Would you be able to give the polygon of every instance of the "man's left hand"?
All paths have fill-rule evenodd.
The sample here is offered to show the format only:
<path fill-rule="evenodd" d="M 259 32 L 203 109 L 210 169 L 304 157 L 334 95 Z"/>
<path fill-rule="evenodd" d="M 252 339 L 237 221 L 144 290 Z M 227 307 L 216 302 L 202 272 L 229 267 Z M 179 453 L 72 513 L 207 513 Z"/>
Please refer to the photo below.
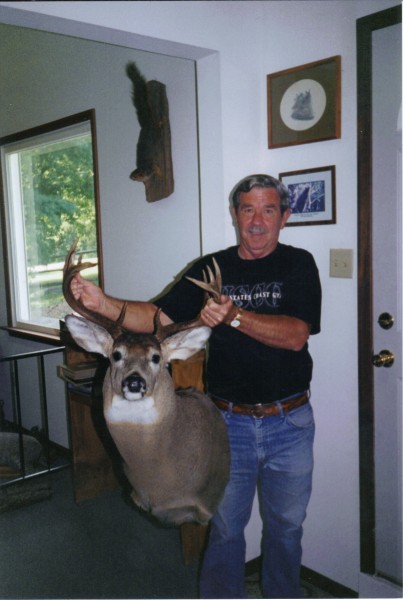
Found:
<path fill-rule="evenodd" d="M 232 300 L 227 296 L 221 294 L 221 303 L 219 304 L 211 298 L 208 300 L 206 304 L 201 311 L 200 316 L 204 324 L 211 328 L 229 320 L 230 315 L 232 315 L 233 310 L 234 306 Z"/>

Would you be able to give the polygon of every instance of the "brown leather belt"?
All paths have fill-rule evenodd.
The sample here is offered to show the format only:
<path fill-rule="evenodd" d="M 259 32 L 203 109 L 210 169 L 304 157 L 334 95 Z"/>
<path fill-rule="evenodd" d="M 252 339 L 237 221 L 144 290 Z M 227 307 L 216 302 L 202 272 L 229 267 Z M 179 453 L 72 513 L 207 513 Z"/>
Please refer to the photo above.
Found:
<path fill-rule="evenodd" d="M 278 415 L 282 412 L 287 413 L 309 402 L 309 394 L 305 391 L 303 394 L 286 400 L 268 404 L 258 404 L 254 405 L 248 404 L 232 404 L 226 400 L 220 399 L 212 395 L 210 397 L 218 408 L 225 411 L 231 411 L 236 414 L 248 415 L 257 418 L 262 418 L 268 416 L 273 416 Z"/>

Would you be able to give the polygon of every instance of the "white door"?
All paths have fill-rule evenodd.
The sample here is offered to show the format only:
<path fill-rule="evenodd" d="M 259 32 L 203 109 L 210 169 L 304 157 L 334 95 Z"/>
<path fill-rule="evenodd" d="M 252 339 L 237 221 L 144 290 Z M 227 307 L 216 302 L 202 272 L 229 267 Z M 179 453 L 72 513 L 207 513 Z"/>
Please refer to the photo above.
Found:
<path fill-rule="evenodd" d="M 374 366 L 375 479 L 375 566 L 377 575 L 393 582 L 402 582 L 402 191 L 401 180 L 402 142 L 401 119 L 401 24 L 373 31 L 372 71 L 373 75 L 373 164 L 372 228 L 373 240 L 373 332 L 375 363 L 382 366 Z M 389 360 L 386 350 L 395 356 Z M 385 316 L 378 324 L 379 315 Z"/>
<path fill-rule="evenodd" d="M 357 21 L 358 168 L 358 243 L 359 359 L 360 462 L 361 570 L 359 580 L 359 596 L 366 598 L 402 598 L 402 182 L 401 86 L 402 82 L 401 47 L 401 5 L 363 17 Z"/>

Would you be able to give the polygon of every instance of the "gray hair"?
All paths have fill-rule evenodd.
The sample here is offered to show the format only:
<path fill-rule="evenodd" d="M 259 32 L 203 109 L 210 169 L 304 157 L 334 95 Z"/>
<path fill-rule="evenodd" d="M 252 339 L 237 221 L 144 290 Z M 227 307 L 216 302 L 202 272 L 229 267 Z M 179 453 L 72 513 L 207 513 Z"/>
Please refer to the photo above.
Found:
<path fill-rule="evenodd" d="M 272 188 L 276 190 L 280 199 L 280 209 L 282 215 L 289 207 L 289 193 L 287 187 L 279 180 L 269 175 L 263 174 L 253 174 L 255 175 L 250 175 L 244 178 L 235 186 L 230 195 L 233 207 L 237 212 L 240 202 L 240 194 L 249 192 L 253 187 L 268 188 Z"/>

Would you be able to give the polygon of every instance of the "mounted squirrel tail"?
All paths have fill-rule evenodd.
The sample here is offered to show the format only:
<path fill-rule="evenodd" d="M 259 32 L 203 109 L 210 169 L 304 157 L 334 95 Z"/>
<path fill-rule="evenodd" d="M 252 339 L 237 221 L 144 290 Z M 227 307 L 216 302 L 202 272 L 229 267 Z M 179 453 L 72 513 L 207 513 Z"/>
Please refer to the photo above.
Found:
<path fill-rule="evenodd" d="M 135 107 L 139 123 L 141 127 L 147 127 L 152 125 L 152 116 L 150 107 L 147 98 L 147 93 L 146 80 L 139 70 L 134 62 L 129 62 L 126 66 L 126 74 L 131 81 L 133 86 L 132 93 L 132 99 L 134 107 Z"/>

